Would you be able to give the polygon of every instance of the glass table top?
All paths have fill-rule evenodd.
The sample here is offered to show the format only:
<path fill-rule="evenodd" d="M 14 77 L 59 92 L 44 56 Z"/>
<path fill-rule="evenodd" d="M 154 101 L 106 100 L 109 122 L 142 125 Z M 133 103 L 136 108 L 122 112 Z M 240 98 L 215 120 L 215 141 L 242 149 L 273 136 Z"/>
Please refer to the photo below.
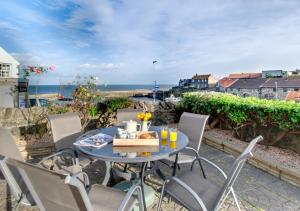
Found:
<path fill-rule="evenodd" d="M 175 154 L 183 149 L 187 146 L 189 141 L 187 136 L 183 132 L 178 131 L 176 145 L 174 142 L 170 143 L 169 138 L 166 142 L 160 139 L 159 142 L 159 146 L 155 147 L 150 146 L 126 147 L 117 147 L 110 143 L 100 148 L 81 146 L 76 146 L 82 153 L 86 154 L 104 161 L 128 163 L 146 162 L 158 160 L 163 159 Z M 117 131 L 117 127 L 110 127 L 106 128 L 103 128 L 90 131 L 80 136 L 77 140 L 100 133 L 104 133 L 113 137 Z M 149 131 L 156 131 L 160 137 L 160 133 L 161 127 L 154 126 L 150 127 Z"/>

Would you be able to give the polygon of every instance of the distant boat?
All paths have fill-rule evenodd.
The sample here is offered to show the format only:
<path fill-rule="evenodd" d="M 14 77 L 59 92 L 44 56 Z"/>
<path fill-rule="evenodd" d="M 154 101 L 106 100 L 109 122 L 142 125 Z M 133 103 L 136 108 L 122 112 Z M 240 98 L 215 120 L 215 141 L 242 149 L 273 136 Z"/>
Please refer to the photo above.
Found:
<path fill-rule="evenodd" d="M 179 97 L 175 97 L 172 93 L 171 96 L 167 98 L 165 98 L 165 102 L 168 102 L 177 103 L 181 101 L 181 98 Z"/>

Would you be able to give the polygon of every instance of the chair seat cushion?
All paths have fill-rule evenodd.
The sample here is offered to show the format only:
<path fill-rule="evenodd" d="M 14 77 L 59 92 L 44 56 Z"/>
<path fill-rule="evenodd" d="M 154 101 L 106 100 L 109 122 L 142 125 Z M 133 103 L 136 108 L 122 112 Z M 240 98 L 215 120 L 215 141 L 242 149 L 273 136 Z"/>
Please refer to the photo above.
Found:
<path fill-rule="evenodd" d="M 211 210 L 218 195 L 222 187 L 219 187 L 212 182 L 207 179 L 204 179 L 200 174 L 190 171 L 188 171 L 178 176 L 178 178 L 194 190 L 197 194 L 202 200 L 207 208 L 207 210 Z M 203 210 L 199 204 L 193 196 L 189 192 L 176 182 L 172 180 L 166 185 L 165 189 L 166 193 L 168 194 L 178 202 L 190 210 L 198 210 L 196 211 Z"/>
<path fill-rule="evenodd" d="M 93 185 L 89 192 L 88 193 L 90 200 L 95 211 L 117 211 L 122 202 L 126 194 L 126 193 L 120 190 L 103 186 L 101 185 Z M 137 201 L 136 197 L 131 197 L 128 202 L 126 207 L 125 210 L 130 210 L 134 205 Z"/>
<path fill-rule="evenodd" d="M 195 153 L 189 150 L 184 150 L 179 153 L 178 154 L 178 162 L 176 163 L 181 164 L 186 163 L 190 163 L 196 158 Z M 163 162 L 172 163 L 176 162 L 175 161 L 175 157 L 177 156 L 173 155 L 165 159 L 163 159 Z"/>

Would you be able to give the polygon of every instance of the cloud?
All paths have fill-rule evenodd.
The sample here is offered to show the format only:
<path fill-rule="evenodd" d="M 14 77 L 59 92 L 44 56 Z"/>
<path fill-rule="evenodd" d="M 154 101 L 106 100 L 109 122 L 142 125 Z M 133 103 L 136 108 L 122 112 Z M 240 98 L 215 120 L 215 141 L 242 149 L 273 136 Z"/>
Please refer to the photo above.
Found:
<path fill-rule="evenodd" d="M 81 41 L 75 41 L 74 43 L 76 47 L 81 48 L 89 47 L 91 45 L 87 42 Z"/>
<path fill-rule="evenodd" d="M 20 64 L 21 65 L 41 65 L 45 64 L 43 63 L 43 59 L 39 57 L 36 55 L 31 54 L 15 53 L 10 53 Z"/>
<path fill-rule="evenodd" d="M 262 69 L 276 68 L 293 69 L 300 67 L 300 62 L 297 57 L 300 53 L 300 8 L 300 2 L 296 0 L 285 1 L 279 0 L 272 1 L 266 0 L 259 1 L 229 0 L 220 1 L 190 0 L 183 3 L 179 0 L 152 1 L 148 0 L 140 1 L 132 0 L 120 1 L 98 0 L 82 0 L 66 1 L 62 0 L 48 1 L 35 0 L 33 5 L 29 4 L 6 3 L 5 7 L 11 12 L 3 18 L 4 23 L 0 22 L 0 29 L 5 27 L 9 28 L 18 27 L 25 31 L 14 36 L 6 36 L 15 42 L 19 42 L 22 49 L 15 49 L 11 46 L 12 51 L 39 58 L 39 62 L 52 63 L 60 67 L 61 74 L 70 76 L 81 73 L 82 69 L 87 70 L 103 79 L 108 83 L 152 83 L 153 79 L 163 83 L 176 83 L 181 78 L 191 77 L 195 73 L 202 74 L 213 73 L 217 78 L 233 72 L 256 72 Z M 159 61 L 156 65 L 151 64 L 153 60 Z M 24 57 L 28 61 L 35 59 Z M 7 21 L 6 16 L 13 21 Z"/>
<path fill-rule="evenodd" d="M 122 68 L 122 64 L 105 63 L 98 64 L 94 64 L 84 63 L 86 64 L 82 64 L 78 67 L 85 69 L 90 69 L 105 70 L 115 70 L 120 68 L 121 66 Z"/>

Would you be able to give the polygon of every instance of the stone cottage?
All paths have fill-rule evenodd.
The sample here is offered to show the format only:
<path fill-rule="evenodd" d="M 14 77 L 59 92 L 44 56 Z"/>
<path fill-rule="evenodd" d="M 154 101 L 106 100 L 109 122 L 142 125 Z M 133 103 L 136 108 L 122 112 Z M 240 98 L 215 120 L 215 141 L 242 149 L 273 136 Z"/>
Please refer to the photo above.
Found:
<path fill-rule="evenodd" d="M 289 91 L 299 91 L 300 87 L 300 78 L 286 79 L 288 78 L 258 78 L 254 79 L 239 79 L 233 84 L 229 87 L 227 88 L 227 92 L 236 95 L 243 97 L 247 97 L 251 96 L 259 98 L 270 99 L 278 99 L 285 100 Z"/>

